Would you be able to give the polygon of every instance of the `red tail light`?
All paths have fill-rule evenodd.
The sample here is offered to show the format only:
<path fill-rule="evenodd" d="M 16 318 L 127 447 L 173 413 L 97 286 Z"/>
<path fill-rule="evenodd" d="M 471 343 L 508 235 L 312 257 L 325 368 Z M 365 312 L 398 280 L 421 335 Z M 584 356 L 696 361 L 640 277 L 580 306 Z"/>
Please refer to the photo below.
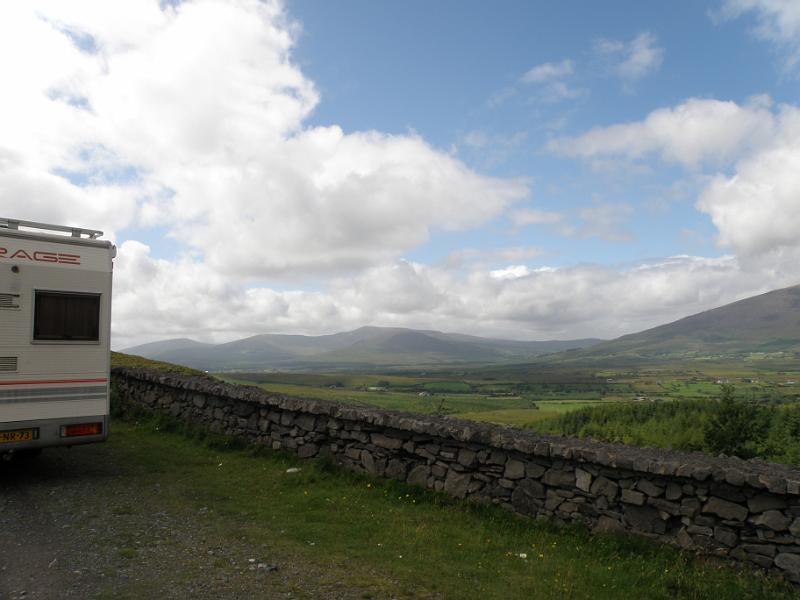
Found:
<path fill-rule="evenodd" d="M 103 426 L 102 422 L 95 422 L 93 423 L 85 423 L 65 425 L 61 427 L 61 437 L 72 437 L 92 435 L 100 435 L 103 431 Z"/>

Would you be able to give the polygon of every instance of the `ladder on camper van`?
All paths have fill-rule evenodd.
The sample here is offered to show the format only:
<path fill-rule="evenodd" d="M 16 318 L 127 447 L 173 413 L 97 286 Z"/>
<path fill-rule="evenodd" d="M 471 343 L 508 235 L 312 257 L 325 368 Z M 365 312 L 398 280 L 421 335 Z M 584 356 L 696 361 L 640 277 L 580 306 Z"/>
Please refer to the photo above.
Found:
<path fill-rule="evenodd" d="M 25 229 L 53 231 L 65 233 L 69 233 L 73 237 L 78 238 L 97 239 L 103 235 L 103 231 L 85 229 L 81 228 L 48 224 L 30 221 L 19 220 L 0 217 L 0 228 L 15 230 Z"/>

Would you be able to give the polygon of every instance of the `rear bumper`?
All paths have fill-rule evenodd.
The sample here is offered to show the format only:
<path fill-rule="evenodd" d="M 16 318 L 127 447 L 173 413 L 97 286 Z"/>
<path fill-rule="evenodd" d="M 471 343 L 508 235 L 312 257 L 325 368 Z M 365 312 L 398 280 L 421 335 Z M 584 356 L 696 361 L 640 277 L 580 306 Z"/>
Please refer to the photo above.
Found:
<path fill-rule="evenodd" d="M 97 415 L 89 416 L 21 421 L 0 423 L 0 432 L 33 429 L 35 438 L 31 440 L 0 443 L 0 454 L 23 450 L 59 446 L 68 446 L 106 441 L 108 434 L 108 415 Z M 102 422 L 102 433 L 97 435 L 87 435 L 72 437 L 62 437 L 62 426 Z"/>

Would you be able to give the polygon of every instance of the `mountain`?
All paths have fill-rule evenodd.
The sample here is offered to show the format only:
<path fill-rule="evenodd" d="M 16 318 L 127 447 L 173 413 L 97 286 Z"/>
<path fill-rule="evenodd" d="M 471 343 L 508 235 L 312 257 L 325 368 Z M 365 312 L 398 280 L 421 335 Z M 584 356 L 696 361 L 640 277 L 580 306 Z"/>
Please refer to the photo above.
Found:
<path fill-rule="evenodd" d="M 594 339 L 558 341 L 515 341 L 405 328 L 363 327 L 353 331 L 317 336 L 262 334 L 222 344 L 206 344 L 186 339 L 167 340 L 128 348 L 123 352 L 211 371 L 359 367 L 382 366 L 420 366 L 438 364 L 490 364 L 527 361 L 543 354 L 587 347 L 602 341 Z"/>
<path fill-rule="evenodd" d="M 586 348 L 576 352 L 548 357 L 552 361 L 611 360 L 621 361 L 690 359 L 697 358 L 732 358 L 763 354 L 786 357 L 800 352 L 800 285 L 765 293 L 684 318 L 677 321 Z"/>

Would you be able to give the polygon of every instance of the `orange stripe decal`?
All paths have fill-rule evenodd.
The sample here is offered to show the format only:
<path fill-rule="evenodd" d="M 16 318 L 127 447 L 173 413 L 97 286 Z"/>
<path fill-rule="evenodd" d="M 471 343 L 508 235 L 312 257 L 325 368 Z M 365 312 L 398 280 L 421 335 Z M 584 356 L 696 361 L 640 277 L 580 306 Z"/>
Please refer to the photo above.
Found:
<path fill-rule="evenodd" d="M 10 381 L 0 381 L 0 385 L 33 385 L 54 384 L 77 383 L 104 383 L 108 382 L 108 378 L 91 378 L 89 379 L 72 379 L 50 380 L 32 380 Z"/>

